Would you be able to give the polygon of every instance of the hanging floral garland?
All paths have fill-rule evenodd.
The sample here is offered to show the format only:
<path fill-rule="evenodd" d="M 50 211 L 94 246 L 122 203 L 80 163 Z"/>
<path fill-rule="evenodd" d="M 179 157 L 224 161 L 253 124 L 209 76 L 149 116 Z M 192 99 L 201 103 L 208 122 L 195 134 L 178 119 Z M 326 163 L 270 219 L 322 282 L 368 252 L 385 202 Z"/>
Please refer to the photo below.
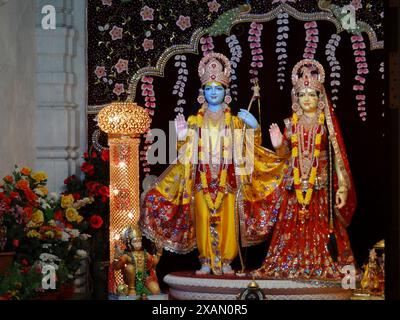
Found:
<path fill-rule="evenodd" d="M 261 34 L 263 29 L 263 25 L 258 23 L 252 22 L 250 26 L 248 40 L 250 46 L 251 52 L 252 57 L 251 68 L 249 72 L 251 76 L 250 82 L 253 83 L 258 80 L 258 69 L 262 68 L 264 59 L 263 55 L 263 51 L 261 47 Z"/>
<path fill-rule="evenodd" d="M 152 121 L 152 117 L 154 114 L 154 110 L 156 107 L 156 100 L 154 90 L 153 81 L 154 81 L 153 77 L 148 76 L 144 76 L 141 80 L 142 82 L 141 89 L 145 102 L 145 110 L 149 113 L 150 117 L 150 122 Z M 150 148 L 152 143 L 152 138 L 151 140 L 148 132 L 144 135 L 145 141 L 145 146 L 142 148 L 145 150 L 140 151 L 140 161 L 143 161 L 142 165 L 143 167 L 143 171 L 145 172 L 145 176 L 148 176 L 150 172 L 150 166 L 148 162 L 148 152 Z"/>
<path fill-rule="evenodd" d="M 237 92 L 238 85 L 234 82 L 237 80 L 236 71 L 238 64 L 239 64 L 242 57 L 242 49 L 236 36 L 237 35 L 232 35 L 228 37 L 225 40 L 230 50 L 231 56 L 230 60 L 231 68 L 231 79 L 232 81 L 230 87 L 231 93 L 233 97 L 234 100 L 237 101 L 238 90 Z"/>
<path fill-rule="evenodd" d="M 303 25 L 306 31 L 306 46 L 304 50 L 303 58 L 308 59 L 313 59 L 317 49 L 319 41 L 319 32 L 317 26 L 318 28 L 316 21 L 310 21 L 312 22 L 307 22 Z"/>
<path fill-rule="evenodd" d="M 289 36 L 288 34 L 289 30 L 289 19 L 288 21 L 289 15 L 285 12 L 280 12 L 277 17 L 277 23 L 278 27 L 277 32 L 276 52 L 278 55 L 278 62 L 279 64 L 277 76 L 277 81 L 279 85 L 280 90 L 283 90 L 283 85 L 285 82 L 285 73 L 287 61 L 286 62 L 287 56 L 287 40 Z"/>
<path fill-rule="evenodd" d="M 332 34 L 332 35 L 326 47 L 325 53 L 331 69 L 330 76 L 331 80 L 330 84 L 332 89 L 331 92 L 331 98 L 333 103 L 333 107 L 336 108 L 336 102 L 338 99 L 338 95 L 337 95 L 339 91 L 338 87 L 341 85 L 340 81 L 341 73 L 340 75 L 341 68 L 339 62 L 336 57 L 336 50 L 340 43 L 341 37 L 336 34 Z"/>
<path fill-rule="evenodd" d="M 379 71 L 381 74 L 381 78 L 383 81 L 385 77 L 384 73 L 385 71 L 384 62 L 381 62 L 380 65 Z M 381 103 L 383 108 L 382 115 L 382 117 L 385 117 L 385 110 L 384 112 L 385 104 L 385 93 L 383 90 L 382 95 L 382 99 Z"/>
<path fill-rule="evenodd" d="M 175 57 L 175 67 L 178 68 L 178 79 L 174 85 L 172 94 L 178 96 L 179 98 L 177 102 L 177 107 L 173 110 L 177 113 L 183 113 L 184 109 L 185 104 L 186 106 L 186 101 L 183 97 L 186 85 L 188 73 L 188 71 L 186 63 L 186 56 L 184 55 L 178 55 L 176 56 Z"/>
<path fill-rule="evenodd" d="M 366 81 L 365 75 L 369 73 L 368 65 L 366 58 L 366 45 L 364 39 L 362 35 L 355 35 L 351 37 L 353 52 L 357 66 L 357 74 L 354 79 L 358 82 L 353 86 L 353 90 L 356 91 L 356 99 L 358 102 L 358 107 L 359 115 L 362 121 L 366 121 L 367 114 L 365 104 L 366 106 L 366 97 L 364 93 L 364 85 Z"/>
<path fill-rule="evenodd" d="M 213 52 L 214 46 L 213 42 L 213 38 L 210 36 L 206 37 L 203 37 L 200 39 L 201 49 L 203 53 L 203 56 L 207 55 L 209 53 Z"/>

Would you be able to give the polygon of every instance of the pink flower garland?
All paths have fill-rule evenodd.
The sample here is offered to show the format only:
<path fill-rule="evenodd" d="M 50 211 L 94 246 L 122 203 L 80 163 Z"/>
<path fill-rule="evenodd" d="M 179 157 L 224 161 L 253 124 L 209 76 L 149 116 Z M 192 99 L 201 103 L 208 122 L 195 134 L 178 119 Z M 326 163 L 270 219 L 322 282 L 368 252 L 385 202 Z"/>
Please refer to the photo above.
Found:
<path fill-rule="evenodd" d="M 200 39 L 201 49 L 203 53 L 203 56 L 207 55 L 209 53 L 213 52 L 214 46 L 213 42 L 213 38 L 210 36 L 206 37 L 203 37 Z"/>
<path fill-rule="evenodd" d="M 258 69 L 263 67 L 263 61 L 264 59 L 263 55 L 263 51 L 261 47 L 261 34 L 263 29 L 263 25 L 255 22 L 252 22 L 250 26 L 248 40 L 250 46 L 251 52 L 252 57 L 251 68 L 249 72 L 252 77 L 250 81 L 252 83 L 258 80 Z"/>
<path fill-rule="evenodd" d="M 150 122 L 152 121 L 152 117 L 154 114 L 154 110 L 156 107 L 156 100 L 154 90 L 153 82 L 154 78 L 149 76 L 145 76 L 141 78 L 142 83 L 141 87 L 142 95 L 145 99 L 145 109 L 149 114 L 151 118 Z M 148 162 L 147 153 L 150 148 L 152 141 L 148 133 L 144 134 L 145 142 L 144 151 L 140 151 L 140 161 L 144 161 L 142 165 L 143 167 L 143 171 L 146 173 L 145 176 L 148 176 L 150 171 L 150 166 Z"/>
<path fill-rule="evenodd" d="M 276 48 L 276 52 L 278 55 L 279 64 L 277 76 L 277 81 L 280 86 L 280 90 L 283 90 L 283 85 L 285 82 L 285 73 L 287 61 L 286 62 L 287 56 L 287 44 L 286 40 L 288 39 L 289 25 L 289 19 L 288 21 L 289 15 L 285 12 L 279 12 L 277 22 L 278 27 L 277 32 L 278 32 L 277 39 Z"/>
<path fill-rule="evenodd" d="M 183 97 L 186 84 L 188 77 L 188 71 L 186 63 L 186 56 L 184 55 L 179 55 L 175 56 L 175 62 L 174 66 L 178 68 L 178 79 L 175 84 L 173 90 L 172 94 L 174 95 L 178 95 L 179 98 L 177 102 L 177 106 L 174 111 L 177 113 L 183 113 L 184 109 L 183 108 L 184 105 L 186 105 L 186 101 Z"/>
<path fill-rule="evenodd" d="M 355 61 L 357 64 L 357 74 L 354 79 L 358 82 L 353 86 L 353 90 L 357 92 L 356 97 L 357 102 L 358 100 L 358 107 L 359 115 L 362 121 L 366 121 L 367 114 L 365 104 L 366 106 L 366 97 L 363 93 L 366 80 L 364 76 L 369 73 L 368 65 L 365 57 L 366 53 L 364 49 L 367 49 L 362 35 L 355 35 L 351 37 L 351 42 L 353 43 L 352 47 L 354 52 Z"/>
<path fill-rule="evenodd" d="M 319 33 L 317 24 L 315 21 L 307 22 L 305 22 L 304 27 L 306 31 L 306 47 L 304 51 L 303 58 L 308 59 L 314 59 L 314 55 L 315 55 L 319 40 Z"/>
<path fill-rule="evenodd" d="M 340 72 L 341 68 L 335 54 L 336 50 L 340 43 L 341 37 L 336 34 L 332 34 L 331 38 L 326 46 L 325 54 L 326 54 L 331 70 L 330 76 L 331 80 L 330 84 L 332 89 L 331 94 L 331 98 L 333 103 L 333 107 L 336 108 L 336 104 L 335 103 L 338 99 L 337 93 L 339 91 L 337 87 L 340 86 L 340 76 L 341 78 Z"/>

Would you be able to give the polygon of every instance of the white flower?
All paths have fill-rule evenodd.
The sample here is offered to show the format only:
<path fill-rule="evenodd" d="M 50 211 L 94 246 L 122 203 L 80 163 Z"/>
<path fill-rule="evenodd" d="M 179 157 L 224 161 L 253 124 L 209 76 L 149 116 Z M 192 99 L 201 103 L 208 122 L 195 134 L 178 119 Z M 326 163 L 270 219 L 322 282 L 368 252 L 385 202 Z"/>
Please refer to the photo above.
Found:
<path fill-rule="evenodd" d="M 66 242 L 70 240 L 70 234 L 67 234 L 69 233 L 63 231 L 61 235 L 61 241 L 62 241 Z"/>
<path fill-rule="evenodd" d="M 83 250 L 77 250 L 76 252 L 77 256 L 82 258 L 86 258 L 88 255 L 87 251 Z"/>
<path fill-rule="evenodd" d="M 75 238 L 79 237 L 80 233 L 79 230 L 75 229 L 73 229 L 70 231 L 70 235 Z"/>
<path fill-rule="evenodd" d="M 80 239 L 86 241 L 90 238 L 91 238 L 91 235 L 87 234 L 81 234 L 80 237 Z"/>
<path fill-rule="evenodd" d="M 49 194 L 49 198 L 54 201 L 58 201 L 59 197 L 59 195 L 57 193 L 53 192 Z"/>

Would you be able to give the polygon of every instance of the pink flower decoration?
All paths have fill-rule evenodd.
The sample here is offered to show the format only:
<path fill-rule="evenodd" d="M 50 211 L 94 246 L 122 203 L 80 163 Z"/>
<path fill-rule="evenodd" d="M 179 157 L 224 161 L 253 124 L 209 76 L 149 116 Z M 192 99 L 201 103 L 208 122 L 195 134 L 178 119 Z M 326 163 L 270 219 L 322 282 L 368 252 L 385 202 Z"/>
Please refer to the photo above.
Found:
<path fill-rule="evenodd" d="M 208 2 L 207 4 L 209 8 L 209 11 L 212 12 L 218 12 L 219 9 L 221 5 L 215 0 L 211 1 L 213 2 Z"/>
<path fill-rule="evenodd" d="M 151 39 L 144 39 L 144 40 L 142 44 L 142 45 L 144 49 L 144 51 L 146 51 L 154 49 L 154 47 L 153 40 Z"/>
<path fill-rule="evenodd" d="M 124 85 L 119 83 L 116 83 L 114 89 L 113 88 L 113 93 L 117 95 L 118 96 L 119 96 L 123 93 L 125 92 L 124 87 Z"/>
<path fill-rule="evenodd" d="M 115 66 L 115 69 L 116 67 L 118 73 L 122 73 L 124 71 L 128 71 L 128 62 L 129 64 L 128 60 L 121 59 L 120 58 L 118 62 Z"/>
<path fill-rule="evenodd" d="M 148 20 L 149 21 L 153 21 L 154 19 L 154 14 L 153 16 L 154 11 L 155 10 L 151 8 L 146 5 L 141 9 L 140 14 L 143 20 L 144 21 Z"/>
<path fill-rule="evenodd" d="M 351 5 L 353 5 L 356 10 L 360 9 L 361 7 L 362 9 L 362 4 L 361 0 L 352 0 Z"/>
<path fill-rule="evenodd" d="M 188 16 L 184 16 L 180 15 L 178 20 L 176 21 L 176 25 L 183 31 L 191 27 L 190 17 Z"/>
<path fill-rule="evenodd" d="M 106 70 L 107 69 L 103 66 L 97 66 L 95 70 L 95 73 L 96 75 L 99 79 L 105 77 L 107 75 Z"/>
<path fill-rule="evenodd" d="M 102 0 L 102 4 L 105 6 L 111 6 L 112 4 L 112 0 Z"/>
<path fill-rule="evenodd" d="M 144 76 L 142 78 L 142 82 L 151 84 L 153 83 L 153 79 L 152 77 Z M 150 101 L 154 101 L 156 100 L 152 100 Z"/>
<path fill-rule="evenodd" d="M 122 39 L 123 32 L 123 28 L 120 28 L 116 26 L 114 26 L 112 30 L 109 32 L 110 36 L 111 34 L 112 40 Z"/>

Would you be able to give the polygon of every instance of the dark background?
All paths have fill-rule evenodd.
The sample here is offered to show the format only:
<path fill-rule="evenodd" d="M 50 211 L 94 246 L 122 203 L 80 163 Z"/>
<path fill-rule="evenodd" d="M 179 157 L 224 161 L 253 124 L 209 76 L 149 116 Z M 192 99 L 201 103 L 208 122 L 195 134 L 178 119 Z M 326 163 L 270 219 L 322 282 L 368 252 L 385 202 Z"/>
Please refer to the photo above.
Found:
<path fill-rule="evenodd" d="M 342 68 L 336 112 L 341 127 L 356 188 L 358 204 L 352 223 L 348 229 L 351 243 L 359 267 L 366 262 L 370 248 L 381 239 L 395 240 L 393 224 L 397 222 L 391 213 L 395 210 L 394 191 L 397 184 L 393 180 L 396 173 L 389 164 L 397 164 L 393 147 L 397 147 L 397 112 L 388 108 L 388 103 L 382 106 L 382 93 L 388 90 L 385 80 L 381 80 L 380 63 L 386 59 L 384 50 L 371 50 L 367 34 L 363 34 L 366 45 L 366 56 L 370 73 L 366 77 L 365 89 L 367 114 L 367 121 L 363 122 L 359 117 L 353 87 L 357 70 L 350 39 L 350 34 L 342 31 L 340 44 L 336 51 L 336 56 Z M 290 95 L 291 85 L 290 76 L 293 66 L 302 59 L 305 45 L 305 31 L 303 22 L 290 17 L 289 22 L 288 56 L 285 74 L 286 83 L 282 92 L 276 82 L 278 63 L 276 50 L 277 20 L 264 23 L 261 40 L 265 65 L 259 71 L 261 94 L 263 145 L 271 149 L 267 128 L 275 121 L 283 130 L 283 119 L 291 116 L 291 102 Z M 154 88 L 157 101 L 152 127 L 163 129 L 168 135 L 168 121 L 174 120 L 177 97 L 172 95 L 173 87 L 177 79 L 177 70 L 174 66 L 175 61 L 172 57 L 166 65 L 164 78 L 154 77 Z M 249 22 L 234 26 L 231 32 L 237 36 L 243 51 L 243 56 L 236 72 L 238 79 L 235 83 L 239 86 L 238 100 L 231 105 L 234 115 L 239 108 L 247 108 L 252 93 L 249 73 L 251 57 L 248 41 Z M 196 101 L 200 84 L 197 73 L 197 67 L 202 56 L 201 54 L 186 54 L 189 74 L 184 95 L 187 105 L 184 113 L 186 117 L 197 112 L 199 106 Z M 160 281 L 169 271 L 194 270 L 200 268 L 196 251 L 195 251 L 186 255 L 177 255 L 165 251 L 158 267 L 158 274 Z M 334 25 L 326 21 L 317 21 L 319 32 L 319 43 L 315 57 L 324 67 L 327 74 L 325 87 L 329 96 L 331 91 L 329 74 L 330 68 L 325 55 L 325 47 L 331 35 L 337 31 Z M 258 246 L 242 249 L 248 269 L 260 267 L 268 248 L 268 242 Z M 89 86 L 89 100 L 90 104 L 102 104 L 114 100 L 110 94 L 106 94 L 97 87 Z M 214 52 L 219 52 L 231 57 L 224 36 L 214 38 Z M 88 115 L 89 130 L 88 135 L 89 139 L 96 128 L 95 115 Z M 397 254 L 396 246 L 393 242 L 387 245 L 392 256 L 387 261 L 395 268 L 394 254 Z M 150 174 L 160 175 L 167 165 L 153 165 Z M 140 94 L 140 84 L 138 85 L 135 102 L 144 106 L 144 101 Z M 252 112 L 258 119 L 257 106 L 253 105 Z M 91 52 L 98 55 L 100 49 L 93 47 Z M 151 249 L 152 244 L 145 240 L 145 246 Z M 240 267 L 239 259 L 235 260 L 234 267 Z M 98 63 L 93 54 L 92 65 Z M 105 135 L 101 140 L 106 145 Z M 394 28 L 386 26 L 390 31 Z M 92 35 L 92 41 L 97 40 Z M 140 178 L 145 178 L 143 173 Z"/>

